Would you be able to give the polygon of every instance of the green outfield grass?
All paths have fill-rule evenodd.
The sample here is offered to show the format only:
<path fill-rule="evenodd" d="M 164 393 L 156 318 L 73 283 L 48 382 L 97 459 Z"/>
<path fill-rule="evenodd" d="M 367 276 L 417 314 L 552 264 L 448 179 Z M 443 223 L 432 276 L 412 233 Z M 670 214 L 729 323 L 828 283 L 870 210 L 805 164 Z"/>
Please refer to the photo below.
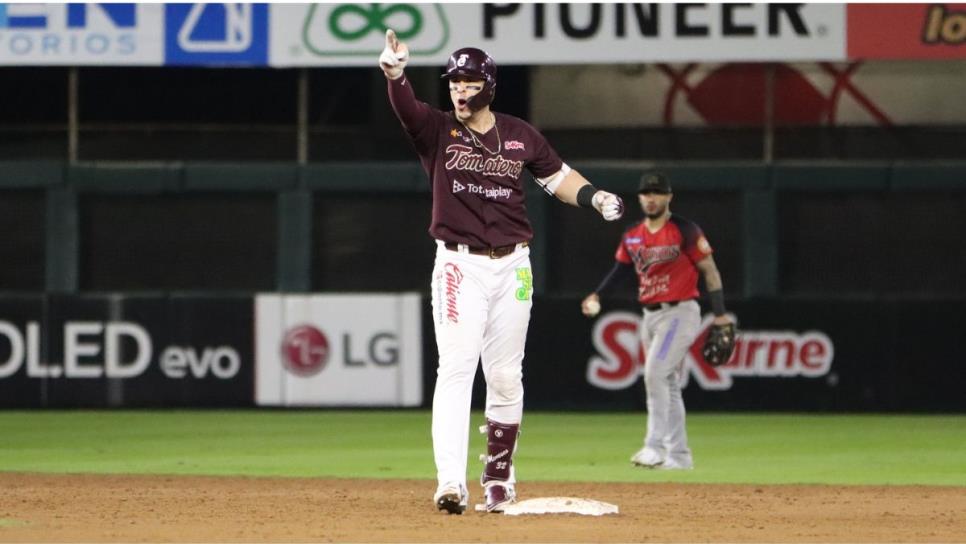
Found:
<path fill-rule="evenodd" d="M 0 411 L 0 470 L 38 472 L 237 475 L 307 477 L 434 478 L 428 411 L 271 411 L 243 410 L 233 411 Z M 966 486 L 966 416 L 689 414 L 689 432 L 697 466 L 693 471 L 663 471 L 632 468 L 627 459 L 639 446 L 645 423 L 645 414 L 572 414 L 531 412 L 526 414 L 516 463 L 520 480 L 568 481 L 877 484 L 921 484 Z M 472 434 L 470 448 L 470 479 L 476 479 L 481 467 L 475 459 L 485 446 L 481 435 Z M 483 416 L 474 413 L 474 428 Z"/>

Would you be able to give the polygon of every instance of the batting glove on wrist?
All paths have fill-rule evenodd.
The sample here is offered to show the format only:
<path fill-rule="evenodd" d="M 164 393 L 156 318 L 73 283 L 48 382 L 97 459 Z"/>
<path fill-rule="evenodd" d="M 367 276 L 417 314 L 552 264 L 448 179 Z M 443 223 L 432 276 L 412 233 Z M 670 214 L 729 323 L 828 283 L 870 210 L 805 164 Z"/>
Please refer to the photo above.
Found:
<path fill-rule="evenodd" d="M 379 63 L 381 68 L 389 79 L 395 80 L 402 76 L 405 67 L 409 59 L 409 54 L 408 47 L 404 44 L 399 42 L 393 30 L 387 28 L 386 35 L 386 45 L 379 58 Z"/>
<path fill-rule="evenodd" d="M 602 190 L 596 192 L 592 199 L 593 206 L 602 216 L 607 221 L 612 221 L 622 218 L 624 211 L 624 205 L 622 199 L 616 195 Z"/>

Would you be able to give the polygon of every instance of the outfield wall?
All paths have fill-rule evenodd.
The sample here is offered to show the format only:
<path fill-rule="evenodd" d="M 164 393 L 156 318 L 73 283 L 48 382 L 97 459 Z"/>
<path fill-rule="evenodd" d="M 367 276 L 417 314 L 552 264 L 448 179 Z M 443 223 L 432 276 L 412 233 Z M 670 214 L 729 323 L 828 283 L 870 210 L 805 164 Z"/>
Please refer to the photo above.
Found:
<path fill-rule="evenodd" d="M 415 293 L 401 294 L 233 295 L 21 295 L 0 297 L 0 408 L 211 407 L 298 406 L 324 407 L 367 406 L 427 407 L 431 404 L 436 354 L 428 299 Z M 696 347 L 687 354 L 685 399 L 690 410 L 879 411 L 964 412 L 966 404 L 959 390 L 966 373 L 958 355 L 958 317 L 966 311 L 966 300 L 730 300 L 741 330 L 737 352 L 729 364 L 716 369 L 706 365 Z M 536 297 L 524 370 L 527 409 L 623 410 L 644 408 L 636 305 L 626 298 L 605 299 L 603 313 L 592 321 L 579 314 L 579 296 Z M 483 396 L 482 376 L 478 374 L 473 403 L 481 407 Z"/>
<path fill-rule="evenodd" d="M 425 176 L 416 163 L 187 163 L 137 164 L 0 161 L 0 407 L 253 406 L 428 406 L 433 384 L 435 348 L 426 300 L 435 246 L 427 234 L 431 202 Z M 741 362 L 717 375 L 689 358 L 688 406 L 694 409 L 761 410 L 964 411 L 966 404 L 954 388 L 965 374 L 955 339 L 966 302 L 966 256 L 960 240 L 966 229 L 966 162 L 896 162 L 886 163 L 675 163 L 662 165 L 674 182 L 673 212 L 698 221 L 711 241 L 729 304 L 745 333 Z M 531 327 L 526 371 L 528 407 L 552 409 L 641 409 L 643 400 L 633 360 L 633 302 L 610 303 L 625 312 L 587 321 L 577 313 L 577 302 L 609 269 L 621 231 L 638 217 L 632 204 L 626 220 L 604 224 L 594 212 L 563 206 L 530 185 L 527 209 L 536 234 L 531 247 L 536 303 Z M 272 387 L 258 390 L 255 293 L 310 298 L 355 294 L 359 300 L 333 313 L 323 301 L 321 317 L 307 312 L 318 334 L 289 319 L 276 319 L 275 341 L 261 343 L 263 357 L 277 357 Z M 623 194 L 630 205 L 644 163 L 576 164 L 597 185 Z M 313 385 L 283 368 L 282 353 L 315 369 Z M 336 367 L 353 386 L 332 385 Z M 328 367 L 311 362 L 328 352 Z M 329 391 L 320 398 L 301 394 Z"/>

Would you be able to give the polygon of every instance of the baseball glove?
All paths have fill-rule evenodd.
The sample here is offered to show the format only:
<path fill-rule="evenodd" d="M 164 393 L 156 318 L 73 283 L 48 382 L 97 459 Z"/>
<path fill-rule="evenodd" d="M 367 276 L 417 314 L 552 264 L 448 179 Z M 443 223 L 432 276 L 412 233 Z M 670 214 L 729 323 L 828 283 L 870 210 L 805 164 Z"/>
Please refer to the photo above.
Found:
<path fill-rule="evenodd" d="M 705 340 L 702 350 L 703 356 L 707 363 L 714 367 L 720 366 L 726 363 L 730 358 L 735 348 L 736 334 L 736 330 L 733 323 L 721 325 L 711 325 Z"/>

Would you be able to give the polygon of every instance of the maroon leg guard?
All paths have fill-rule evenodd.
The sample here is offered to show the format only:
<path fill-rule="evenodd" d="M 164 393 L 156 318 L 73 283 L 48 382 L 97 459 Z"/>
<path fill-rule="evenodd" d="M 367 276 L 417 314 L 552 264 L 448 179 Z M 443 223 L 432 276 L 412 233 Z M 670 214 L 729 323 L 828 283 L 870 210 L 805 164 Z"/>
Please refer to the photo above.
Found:
<path fill-rule="evenodd" d="M 486 507 L 488 512 L 497 512 L 502 511 L 503 507 L 515 501 L 515 494 L 512 484 L 507 483 L 511 476 L 512 460 L 519 431 L 519 424 L 504 424 L 487 419 L 487 455 L 481 456 L 486 465 L 480 481 L 485 487 Z"/>

